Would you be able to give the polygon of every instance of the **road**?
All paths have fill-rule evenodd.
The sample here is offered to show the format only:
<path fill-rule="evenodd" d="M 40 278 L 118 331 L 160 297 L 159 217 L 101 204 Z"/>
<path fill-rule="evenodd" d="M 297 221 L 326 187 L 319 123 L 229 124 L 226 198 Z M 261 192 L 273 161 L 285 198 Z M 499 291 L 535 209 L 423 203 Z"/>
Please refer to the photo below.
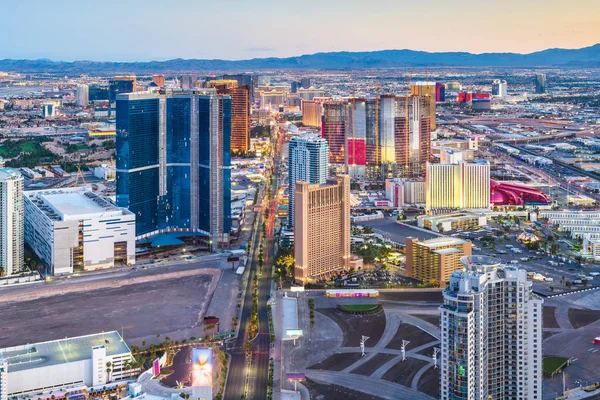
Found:
<path fill-rule="evenodd" d="M 230 349 L 231 360 L 224 399 L 266 399 L 270 349 L 267 302 L 269 298 L 272 280 L 271 275 L 271 266 L 274 256 L 274 242 L 273 233 L 277 207 L 276 194 L 278 189 L 280 156 L 276 155 L 274 162 L 272 187 L 273 200 L 267 202 L 264 198 L 265 208 L 261 207 L 255 227 L 252 240 L 253 244 L 253 254 L 251 260 L 248 281 L 251 286 L 256 275 L 258 279 L 258 307 L 259 331 L 258 335 L 250 340 L 253 345 L 253 352 L 249 369 L 245 353 L 245 344 L 248 340 L 249 320 L 251 312 L 253 291 L 250 285 L 245 294 L 239 332 L 235 347 Z M 264 219 L 264 211 L 267 206 L 269 211 L 266 223 L 267 227 L 266 232 L 267 239 L 263 272 L 262 276 L 258 274 L 258 251 L 262 226 Z M 282 136 L 278 142 L 281 143 Z"/>

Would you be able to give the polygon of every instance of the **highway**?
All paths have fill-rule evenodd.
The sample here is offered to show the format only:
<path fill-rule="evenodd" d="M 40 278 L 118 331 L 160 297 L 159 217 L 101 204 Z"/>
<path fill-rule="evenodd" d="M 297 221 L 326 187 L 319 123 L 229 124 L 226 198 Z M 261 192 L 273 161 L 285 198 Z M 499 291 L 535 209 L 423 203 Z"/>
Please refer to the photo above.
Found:
<path fill-rule="evenodd" d="M 271 265 L 274 255 L 274 242 L 273 233 L 277 207 L 276 195 L 278 188 L 279 165 L 280 157 L 276 155 L 272 177 L 272 189 L 273 199 L 267 203 L 265 191 L 262 203 L 266 203 L 259 212 L 252 239 L 252 254 L 248 279 L 249 285 L 244 298 L 239 334 L 235 346 L 230 348 L 231 362 L 228 375 L 224 399 L 267 399 L 267 392 L 268 370 L 270 354 L 269 332 L 267 302 L 269 298 L 271 285 Z M 256 275 L 258 279 L 258 306 L 259 332 L 255 338 L 248 338 L 249 322 L 252 304 L 252 283 Z M 258 251 L 265 209 L 267 206 L 269 210 L 266 233 L 267 239 L 265 251 L 265 257 L 262 276 L 258 274 Z M 245 343 L 249 340 L 253 345 L 252 359 L 248 365 L 245 353 Z"/>

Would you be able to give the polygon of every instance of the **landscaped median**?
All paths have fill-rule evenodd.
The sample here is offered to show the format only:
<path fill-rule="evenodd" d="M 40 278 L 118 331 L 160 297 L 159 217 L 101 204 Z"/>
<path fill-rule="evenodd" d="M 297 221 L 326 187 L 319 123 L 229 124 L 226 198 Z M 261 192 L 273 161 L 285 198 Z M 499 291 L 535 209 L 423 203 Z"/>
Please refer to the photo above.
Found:
<path fill-rule="evenodd" d="M 550 377 L 556 374 L 561 372 L 569 363 L 569 359 L 565 357 L 559 357 L 552 356 L 543 358 L 543 371 L 544 375 Z"/>
<path fill-rule="evenodd" d="M 382 306 L 379 304 L 349 304 L 347 305 L 337 305 L 336 309 L 340 311 L 348 314 L 361 315 L 369 315 L 378 313 L 383 310 Z"/>

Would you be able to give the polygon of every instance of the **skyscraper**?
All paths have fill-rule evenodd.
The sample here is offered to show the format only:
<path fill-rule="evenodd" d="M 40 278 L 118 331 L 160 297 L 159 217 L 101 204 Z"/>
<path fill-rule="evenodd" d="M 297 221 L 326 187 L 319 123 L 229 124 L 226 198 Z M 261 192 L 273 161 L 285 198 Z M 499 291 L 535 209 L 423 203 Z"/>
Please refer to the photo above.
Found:
<path fill-rule="evenodd" d="M 238 86 L 238 80 L 229 79 L 231 80 L 211 80 L 206 83 L 207 88 L 216 88 L 218 94 L 228 94 L 231 98 L 231 118 L 232 122 L 231 143 L 231 151 L 236 152 L 240 151 L 245 152 L 250 149 L 250 89 L 248 85 Z"/>
<path fill-rule="evenodd" d="M 494 79 L 492 85 L 492 96 L 503 98 L 507 96 L 507 82 L 508 81 L 504 80 Z"/>
<path fill-rule="evenodd" d="M 451 276 L 449 285 L 443 292 L 444 304 L 439 308 L 441 316 L 441 399 L 493 400 L 542 400 L 542 329 L 543 325 L 542 310 L 543 300 L 532 293 L 532 284 L 527 277 L 527 271 L 510 266 L 502 266 L 499 260 L 488 256 L 466 256 L 461 259 L 465 270 L 456 272 Z"/>
<path fill-rule="evenodd" d="M 317 127 L 321 127 L 321 119 L 323 107 L 321 103 L 313 100 L 302 100 L 301 104 L 302 110 L 302 122 L 304 126 Z"/>
<path fill-rule="evenodd" d="M 380 178 L 380 172 L 379 168 L 380 160 L 379 133 L 379 99 L 367 99 L 365 106 L 365 122 L 366 126 L 365 133 L 365 151 L 366 173 L 369 178 Z"/>
<path fill-rule="evenodd" d="M 165 76 L 163 75 L 153 75 L 152 80 L 153 83 L 157 85 L 156 86 L 160 87 L 164 87 L 165 85 Z"/>
<path fill-rule="evenodd" d="M 485 209 L 490 207 L 490 166 L 488 162 L 479 160 L 474 162 L 468 162 L 462 161 L 456 164 L 437 164 L 427 163 L 426 178 L 426 210 L 430 212 L 435 210 L 446 211 L 458 209 Z"/>
<path fill-rule="evenodd" d="M 347 173 L 353 178 L 366 176 L 366 99 L 353 98 L 348 100 L 348 104 L 346 108 L 346 116 L 345 120 L 346 124 L 345 130 L 346 134 L 346 157 Z"/>
<path fill-rule="evenodd" d="M 295 188 L 296 182 L 300 181 L 307 182 L 311 184 L 325 184 L 327 179 L 328 153 L 328 144 L 326 140 L 318 137 L 310 136 L 298 137 L 291 138 L 289 145 L 289 150 L 288 163 L 289 167 L 288 184 L 288 188 Z M 294 222 L 294 195 L 290 194 L 289 198 L 288 217 L 288 226 L 293 226 Z"/>
<path fill-rule="evenodd" d="M 89 103 L 89 89 L 88 85 L 82 84 L 78 84 L 77 86 L 76 93 L 77 105 L 81 107 L 86 107 Z"/>
<path fill-rule="evenodd" d="M 346 111 L 347 103 L 345 102 L 336 100 L 327 102 L 323 104 L 322 133 L 322 137 L 327 140 L 329 147 L 329 163 L 345 167 L 347 161 L 346 148 Z"/>
<path fill-rule="evenodd" d="M 136 82 L 137 80 L 135 76 L 117 76 L 109 81 L 109 99 L 110 103 L 114 103 L 116 101 L 117 95 L 127 93 L 131 93 L 135 91 L 136 87 Z"/>
<path fill-rule="evenodd" d="M 329 278 L 334 274 L 350 268 L 350 177 L 346 175 L 338 176 L 336 185 L 328 185 L 310 184 L 306 182 L 297 182 L 295 186 L 294 236 L 295 258 L 295 266 L 294 277 L 297 282 L 304 283 L 314 280 Z"/>
<path fill-rule="evenodd" d="M 24 253 L 24 224 L 23 213 L 24 209 L 23 198 L 23 178 L 20 172 L 15 169 L 7 168 L 2 168 L 0 171 L 0 276 L 10 276 L 20 272 L 23 267 Z"/>
<path fill-rule="evenodd" d="M 538 94 L 542 94 L 546 93 L 546 74 L 537 74 L 535 78 L 535 93 Z"/>
<path fill-rule="evenodd" d="M 380 110 L 379 123 L 382 173 L 384 177 L 401 177 L 412 178 L 422 176 L 425 171 L 425 166 L 431 155 L 431 129 L 429 107 L 434 98 L 427 96 L 404 96 L 382 95 L 380 101 Z"/>
<path fill-rule="evenodd" d="M 169 91 L 166 96 L 153 93 L 137 93 L 118 96 L 117 105 L 117 205 L 128 208 L 136 214 L 136 237 L 171 230 L 206 233 L 218 241 L 227 241 L 230 228 L 230 202 L 231 198 L 230 169 L 231 102 L 230 96 L 220 96 L 213 90 Z"/>
<path fill-rule="evenodd" d="M 414 96 L 428 97 L 431 99 L 428 103 L 428 113 L 430 118 L 431 130 L 435 130 L 437 126 L 436 125 L 436 103 L 438 96 L 438 85 L 434 82 L 417 82 L 411 86 L 411 95 Z"/>
<path fill-rule="evenodd" d="M 254 88 L 256 83 L 254 77 L 249 74 L 226 74 L 222 76 L 224 80 L 236 80 L 238 83 L 238 87 L 247 86 L 249 91 L 251 105 L 254 101 Z"/>

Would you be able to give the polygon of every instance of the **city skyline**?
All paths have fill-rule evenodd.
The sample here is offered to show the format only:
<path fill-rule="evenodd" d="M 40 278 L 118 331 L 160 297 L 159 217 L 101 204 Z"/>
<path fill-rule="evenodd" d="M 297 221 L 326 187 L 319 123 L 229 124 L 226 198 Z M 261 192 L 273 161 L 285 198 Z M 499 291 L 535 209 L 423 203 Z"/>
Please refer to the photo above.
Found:
<path fill-rule="evenodd" d="M 19 42 L 3 41 L 0 45 L 0 53 L 4 58 L 21 59 L 49 58 L 54 60 L 135 61 L 165 60 L 174 58 L 235 60 L 270 57 L 285 57 L 333 51 L 365 51 L 389 49 L 410 49 L 428 51 L 506 52 L 527 53 L 552 48 L 580 48 L 600 42 L 600 30 L 594 18 L 600 11 L 600 5 L 590 0 L 583 0 L 570 4 L 556 0 L 544 2 L 536 0 L 521 4 L 515 0 L 483 5 L 469 0 L 458 6 L 437 0 L 427 4 L 381 0 L 376 4 L 357 1 L 344 2 L 342 7 L 339 1 L 318 2 L 311 0 L 299 9 L 260 0 L 247 7 L 243 1 L 231 0 L 226 8 L 220 3 L 199 4 L 186 0 L 165 4 L 154 1 L 141 2 L 137 0 L 121 3 L 112 0 L 101 3 L 64 0 L 59 8 L 51 3 L 31 6 L 30 2 L 17 3 L 4 10 L 6 31 L 19 38 Z M 112 29 L 104 30 L 102 35 L 95 34 L 96 30 L 78 36 L 72 32 L 87 32 L 92 14 L 97 23 L 110 20 Z M 424 20 L 443 31 L 443 35 L 409 35 L 405 33 L 421 28 Z M 48 23 L 52 24 L 52 40 L 70 44 L 66 46 L 49 46 L 38 38 L 48 33 Z M 233 34 L 232 24 L 236 26 L 235 31 L 246 30 L 253 34 L 241 36 Z M 458 25 L 468 26 L 469 29 L 453 29 Z M 157 20 L 161 20 L 161 29 L 155 29 Z M 328 36 L 328 41 L 318 40 L 324 34 Z M 223 18 L 209 18 L 222 13 Z M 23 23 L 23 16 L 27 17 L 28 23 Z"/>

